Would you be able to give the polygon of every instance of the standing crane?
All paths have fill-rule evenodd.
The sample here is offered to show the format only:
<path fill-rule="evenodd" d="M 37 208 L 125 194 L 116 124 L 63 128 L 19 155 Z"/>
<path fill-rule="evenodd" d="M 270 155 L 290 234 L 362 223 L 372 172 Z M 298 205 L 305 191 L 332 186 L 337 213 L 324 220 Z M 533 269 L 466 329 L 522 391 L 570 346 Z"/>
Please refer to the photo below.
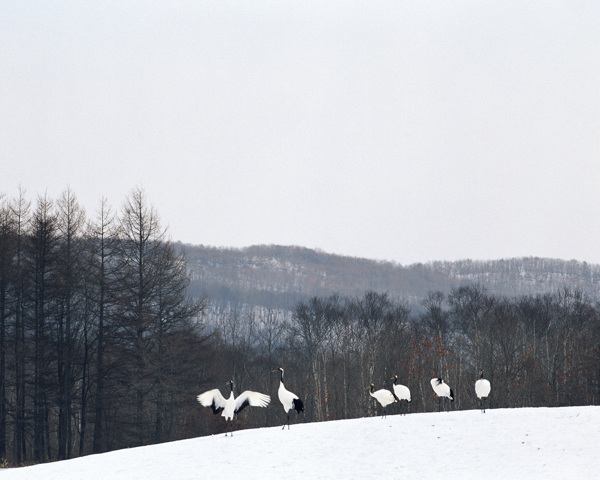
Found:
<path fill-rule="evenodd" d="M 489 395 L 491 390 L 491 385 L 488 380 L 483 378 L 483 374 L 484 370 L 482 368 L 480 371 L 480 377 L 475 383 L 475 391 L 477 396 L 479 400 L 480 407 L 485 414 L 485 401 Z"/>
<path fill-rule="evenodd" d="M 382 419 L 386 418 L 385 407 L 390 404 L 399 400 L 394 393 L 386 389 L 382 389 L 375 391 L 373 382 L 369 387 L 369 392 L 371 396 L 377 400 L 382 407 Z"/>
<path fill-rule="evenodd" d="M 227 383 L 230 385 L 231 391 L 229 398 L 225 400 L 218 388 L 203 393 L 197 396 L 198 403 L 206 407 L 211 407 L 214 414 L 221 412 L 221 416 L 225 418 L 226 424 L 226 431 L 225 436 L 227 436 L 227 426 L 232 435 L 232 421 L 236 413 L 241 412 L 246 406 L 266 407 L 270 402 L 270 396 L 268 395 L 252 391 L 245 391 L 236 398 L 233 391 L 234 383 L 232 379 Z"/>
<path fill-rule="evenodd" d="M 394 380 L 393 385 L 393 389 L 394 393 L 398 400 L 406 400 L 408 407 L 408 411 L 410 411 L 411 401 L 411 394 L 410 390 L 407 386 L 397 383 L 398 378 L 396 374 L 392 379 Z"/>
<path fill-rule="evenodd" d="M 289 411 L 292 409 L 296 410 L 298 414 L 304 411 L 304 407 L 302 401 L 297 395 L 286 389 L 283 382 L 284 370 L 281 366 L 278 370 L 273 370 L 273 372 L 280 371 L 280 383 L 278 391 L 278 397 L 287 416 L 287 419 L 282 428 L 283 430 L 287 424 L 288 428 L 290 428 L 290 418 Z"/>
<path fill-rule="evenodd" d="M 434 391 L 438 397 L 438 411 L 441 411 L 441 402 L 442 398 L 447 398 L 451 401 L 454 401 L 454 395 L 452 390 L 449 385 L 444 382 L 442 378 L 432 378 L 430 382 L 432 387 Z"/>

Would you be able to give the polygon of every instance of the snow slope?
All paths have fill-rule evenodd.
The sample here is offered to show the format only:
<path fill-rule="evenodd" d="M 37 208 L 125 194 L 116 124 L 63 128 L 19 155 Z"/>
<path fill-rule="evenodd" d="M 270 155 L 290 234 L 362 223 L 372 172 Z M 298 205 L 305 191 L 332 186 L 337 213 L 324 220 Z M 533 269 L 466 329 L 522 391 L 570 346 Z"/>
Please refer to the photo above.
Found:
<path fill-rule="evenodd" d="M 238 431 L 231 437 L 216 435 L 158 445 L 123 450 L 59 462 L 15 469 L 0 470 L 0 480 L 25 479 L 64 480 L 127 479 L 157 480 L 161 479 L 238 478 L 255 479 L 334 479 L 375 478 L 376 474 L 388 479 L 421 479 L 438 477 L 446 479 L 563 479 L 596 478 L 600 469 L 600 406 L 582 407 L 509 409 L 489 410 L 484 414 L 477 410 L 453 412 L 410 414 L 405 416 L 389 415 L 383 421 L 380 417 L 293 425 L 289 431 L 278 427 Z"/>

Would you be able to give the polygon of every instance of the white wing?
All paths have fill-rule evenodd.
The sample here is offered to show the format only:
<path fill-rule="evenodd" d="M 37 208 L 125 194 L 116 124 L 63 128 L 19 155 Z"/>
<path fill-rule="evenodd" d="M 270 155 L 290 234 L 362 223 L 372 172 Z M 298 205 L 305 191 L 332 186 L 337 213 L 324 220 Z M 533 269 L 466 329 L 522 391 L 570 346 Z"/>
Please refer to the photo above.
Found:
<path fill-rule="evenodd" d="M 396 402 L 396 400 L 393 394 L 389 391 L 384 389 L 380 389 L 372 394 L 379 402 L 383 407 L 387 406 L 389 404 Z"/>
<path fill-rule="evenodd" d="M 287 404 L 291 405 L 294 399 L 299 399 L 299 397 L 295 394 L 286 389 L 283 385 L 281 385 L 278 391 L 278 396 L 282 404 Z"/>
<path fill-rule="evenodd" d="M 480 379 L 476 381 L 475 387 L 476 395 L 480 398 L 487 397 L 491 391 L 491 387 L 490 382 L 486 379 Z"/>
<path fill-rule="evenodd" d="M 236 413 L 242 410 L 247 406 L 265 407 L 269 404 L 271 399 L 269 395 L 264 394 L 257 392 L 249 391 L 245 391 L 235 399 L 235 408 L 234 410 Z"/>
<path fill-rule="evenodd" d="M 226 400 L 218 389 L 213 389 L 197 396 L 197 399 L 200 404 L 206 407 L 211 407 L 214 413 L 217 413 L 225 408 L 226 404 Z"/>
<path fill-rule="evenodd" d="M 393 385 L 395 395 L 399 398 L 397 399 L 411 401 L 411 396 L 410 389 L 406 386 L 399 384 L 395 384 L 397 385 Z"/>
<path fill-rule="evenodd" d="M 430 382 L 432 387 L 436 394 L 440 397 L 447 397 L 453 400 L 453 393 L 451 389 L 447 384 L 443 382 L 439 382 L 440 379 L 436 378 L 432 378 Z"/>

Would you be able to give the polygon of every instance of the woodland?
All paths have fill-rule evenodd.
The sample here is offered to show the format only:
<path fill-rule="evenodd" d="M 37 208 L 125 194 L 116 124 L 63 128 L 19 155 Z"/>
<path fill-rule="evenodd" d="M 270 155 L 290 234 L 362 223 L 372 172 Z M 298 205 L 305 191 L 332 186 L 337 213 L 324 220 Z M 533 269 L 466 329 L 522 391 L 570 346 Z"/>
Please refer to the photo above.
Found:
<path fill-rule="evenodd" d="M 473 387 L 481 368 L 492 385 L 488 408 L 583 405 L 600 403 L 600 303 L 586 291 L 566 286 L 544 292 L 511 296 L 492 292 L 479 283 L 458 284 L 446 291 L 432 289 L 419 302 L 419 309 L 385 291 L 368 290 L 351 294 L 311 292 L 295 299 L 290 313 L 274 306 L 253 309 L 219 308 L 208 321 L 212 298 L 189 288 L 194 280 L 185 252 L 170 241 L 141 189 L 133 189 L 116 213 L 105 201 L 90 220 L 69 189 L 57 201 L 39 196 L 33 204 L 22 191 L 17 199 L 0 195 L 0 456 L 4 465 L 21 465 L 69 458 L 93 453 L 225 432 L 225 420 L 197 403 L 197 394 L 216 387 L 227 397 L 227 382 L 233 379 L 236 394 L 249 389 L 272 396 L 268 408 L 247 408 L 234 419 L 234 429 L 282 425 L 286 416 L 277 399 L 278 367 L 284 367 L 286 387 L 304 400 L 305 412 L 292 418 L 292 424 L 377 415 L 381 413 L 368 393 L 369 384 L 390 389 L 394 375 L 412 390 L 411 413 L 438 410 L 438 401 L 428 380 L 442 376 L 456 395 L 450 409 L 472 409 L 478 406 Z M 406 404 L 387 407 L 388 415 L 407 411 Z M 286 274 L 291 286 L 295 281 L 292 274 Z"/>

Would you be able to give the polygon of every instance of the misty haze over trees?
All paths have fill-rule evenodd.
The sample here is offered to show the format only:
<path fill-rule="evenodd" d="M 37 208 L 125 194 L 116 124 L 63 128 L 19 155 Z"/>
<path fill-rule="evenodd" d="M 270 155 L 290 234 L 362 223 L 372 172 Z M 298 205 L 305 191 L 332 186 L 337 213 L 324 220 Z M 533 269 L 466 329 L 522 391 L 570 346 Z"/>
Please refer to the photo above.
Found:
<path fill-rule="evenodd" d="M 208 296 L 212 299 L 207 315 L 230 308 L 251 310 L 265 308 L 279 309 L 287 315 L 291 314 L 297 302 L 311 297 L 338 294 L 354 297 L 363 295 L 367 291 L 386 293 L 410 307 L 413 313 L 420 312 L 430 291 L 439 291 L 448 294 L 454 288 L 474 283 L 485 287 L 489 292 L 510 297 L 541 294 L 567 287 L 585 292 L 593 298 L 600 298 L 600 266 L 583 262 L 531 257 L 488 261 L 473 261 L 435 262 L 405 266 L 387 261 L 379 261 L 336 255 L 301 247 L 255 246 L 240 249 L 185 245 L 177 244 L 178 248 L 185 250 L 191 275 L 190 291 L 196 296 Z"/>
<path fill-rule="evenodd" d="M 104 201 L 90 219 L 69 189 L 57 200 L 41 197 L 32 203 L 23 192 L 13 199 L 0 196 L 0 457 L 10 464 L 41 462 L 127 447 L 223 432 L 224 420 L 196 403 L 196 394 L 217 387 L 227 395 L 226 382 L 233 378 L 237 392 L 250 389 L 270 394 L 273 402 L 267 409 L 248 409 L 235 418 L 236 428 L 281 425 L 285 415 L 277 400 L 278 375 L 271 370 L 284 366 L 287 386 L 304 400 L 305 411 L 298 421 L 318 421 L 374 415 L 378 412 L 366 388 L 372 382 L 379 388 L 391 388 L 393 374 L 412 391 L 412 412 L 437 410 L 437 399 L 428 383 L 432 376 L 442 376 L 455 392 L 457 409 L 478 408 L 473 386 L 481 367 L 492 384 L 489 408 L 597 404 L 600 399 L 600 267 L 579 262 L 532 258 L 482 262 L 438 262 L 403 267 L 393 263 L 337 256 L 299 247 L 260 246 L 237 250 L 176 244 L 170 241 L 141 189 L 134 189 L 116 213 Z"/>

